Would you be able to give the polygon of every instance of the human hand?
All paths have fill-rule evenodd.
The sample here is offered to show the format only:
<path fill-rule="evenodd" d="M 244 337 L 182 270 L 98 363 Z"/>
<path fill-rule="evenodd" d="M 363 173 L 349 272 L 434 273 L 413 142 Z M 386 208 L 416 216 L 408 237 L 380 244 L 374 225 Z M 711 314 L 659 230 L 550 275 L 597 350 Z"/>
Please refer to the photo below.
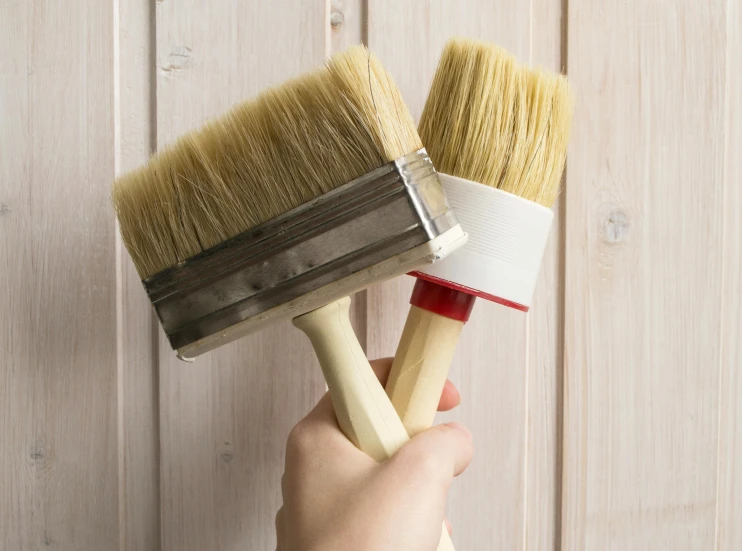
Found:
<path fill-rule="evenodd" d="M 417 435 L 385 463 L 379 464 L 356 448 L 340 431 L 329 395 L 326 394 L 312 411 L 292 430 L 287 443 L 285 472 L 282 481 L 283 506 L 276 516 L 277 550 L 283 551 L 435 551 L 440 537 L 440 527 L 445 517 L 445 502 L 452 479 L 468 467 L 472 454 L 471 435 L 467 429 L 455 423 L 437 426 Z M 449 410 L 459 404 L 458 390 L 447 380 L 439 406 L 440 411 Z M 383 385 L 391 367 L 391 358 L 370 362 Z"/>

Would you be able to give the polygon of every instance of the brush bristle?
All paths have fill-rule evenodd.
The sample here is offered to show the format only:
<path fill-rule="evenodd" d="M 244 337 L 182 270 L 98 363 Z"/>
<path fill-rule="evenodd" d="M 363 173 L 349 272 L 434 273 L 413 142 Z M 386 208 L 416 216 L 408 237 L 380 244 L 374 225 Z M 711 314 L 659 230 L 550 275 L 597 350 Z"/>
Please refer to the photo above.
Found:
<path fill-rule="evenodd" d="M 512 56 L 497 46 L 469 40 L 453 39 L 447 44 L 442 54 L 420 122 L 419 131 L 431 159 L 439 172 L 463 178 L 504 190 L 551 208 L 557 197 L 566 157 L 572 114 L 572 97 L 567 79 L 560 75 L 519 65 Z"/>
<path fill-rule="evenodd" d="M 234 107 L 231 111 L 182 137 L 153 156 L 146 165 L 121 177 L 114 183 L 113 199 L 123 239 L 142 280 L 313 199 L 397 158 L 420 149 L 422 145 L 409 112 L 394 82 L 379 61 L 362 46 L 356 46 L 330 59 L 324 67 L 266 91 L 257 97 Z"/>

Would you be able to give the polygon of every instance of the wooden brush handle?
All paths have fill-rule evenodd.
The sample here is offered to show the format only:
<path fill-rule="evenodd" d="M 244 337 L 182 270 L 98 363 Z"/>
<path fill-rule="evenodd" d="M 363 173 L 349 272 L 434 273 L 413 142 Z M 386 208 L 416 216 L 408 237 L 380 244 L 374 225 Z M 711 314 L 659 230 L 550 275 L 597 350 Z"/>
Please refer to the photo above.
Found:
<path fill-rule="evenodd" d="M 379 462 L 383 462 L 392 456 L 409 438 L 401 422 L 372 369 L 356 337 L 349 320 L 350 299 L 346 297 L 294 319 L 293 323 L 310 338 L 326 380 L 341 430 L 356 446 Z"/>
<path fill-rule="evenodd" d="M 415 306 L 411 306 L 386 387 L 386 391 L 408 434 L 412 436 L 432 426 L 454 353 L 464 322 L 446 317 Z"/>
<path fill-rule="evenodd" d="M 357 339 L 350 323 L 349 314 L 350 298 L 346 297 L 293 320 L 294 325 L 309 337 L 320 363 L 331 397 L 340 428 L 349 439 L 361 450 L 379 462 L 389 459 L 410 438 L 371 367 Z M 438 551 L 455 551 L 444 525 Z"/>

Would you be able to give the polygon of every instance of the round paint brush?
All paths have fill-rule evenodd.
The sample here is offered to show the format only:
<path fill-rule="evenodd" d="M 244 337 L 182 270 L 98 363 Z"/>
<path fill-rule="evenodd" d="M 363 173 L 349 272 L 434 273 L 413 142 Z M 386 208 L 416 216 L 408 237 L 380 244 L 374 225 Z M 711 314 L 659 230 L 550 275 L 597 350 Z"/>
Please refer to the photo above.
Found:
<path fill-rule="evenodd" d="M 411 273 L 418 278 L 413 291 L 410 309 L 386 389 L 410 436 L 431 426 L 458 339 L 477 297 L 523 311 L 529 310 L 553 216 L 551 209 L 557 197 L 565 161 L 572 110 L 572 100 L 566 77 L 520 65 L 500 47 L 473 41 L 456 39 L 449 42 L 444 50 L 419 125 L 419 133 L 437 169 L 452 208 L 469 237 L 468 244 L 445 260 Z"/>

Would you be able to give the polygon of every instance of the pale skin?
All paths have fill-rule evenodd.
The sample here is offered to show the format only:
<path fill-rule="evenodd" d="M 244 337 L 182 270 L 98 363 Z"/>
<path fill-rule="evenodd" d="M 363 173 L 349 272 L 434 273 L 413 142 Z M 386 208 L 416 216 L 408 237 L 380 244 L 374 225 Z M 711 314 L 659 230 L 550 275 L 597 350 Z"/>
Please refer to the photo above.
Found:
<path fill-rule="evenodd" d="M 295 426 L 288 438 L 285 469 L 282 481 L 283 504 L 276 517 L 277 551 L 435 551 L 440 537 L 441 524 L 445 519 L 445 504 L 449 488 L 454 477 L 463 472 L 470 463 L 473 452 L 471 434 L 464 426 L 454 423 L 439 425 L 417 435 L 385 463 L 379 464 L 353 446 L 339 430 L 329 395 L 325 395 L 311 412 Z M 460 402 L 458 391 L 447 381 L 439 405 L 439 411 L 450 410 Z M 383 384 L 391 367 L 391 358 L 370 362 Z"/>

